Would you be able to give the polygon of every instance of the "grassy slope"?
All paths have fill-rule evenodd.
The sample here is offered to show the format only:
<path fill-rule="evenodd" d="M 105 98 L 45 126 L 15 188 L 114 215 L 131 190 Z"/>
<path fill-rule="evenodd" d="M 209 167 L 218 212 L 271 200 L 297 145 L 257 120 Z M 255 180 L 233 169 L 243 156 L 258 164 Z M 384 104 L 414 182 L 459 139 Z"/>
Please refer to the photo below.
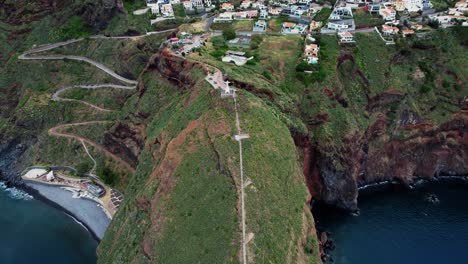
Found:
<path fill-rule="evenodd" d="M 240 245 L 239 213 L 235 210 L 239 202 L 237 193 L 239 174 L 238 146 L 232 137 L 235 132 L 235 126 L 232 100 L 222 100 L 203 79 L 204 74 L 195 72 L 192 76 L 199 76 L 199 83 L 189 92 L 179 93 L 152 73 L 144 75 L 146 92 L 139 100 L 138 108 L 144 108 L 153 113 L 152 120 L 147 130 L 148 142 L 161 142 L 155 145 L 148 145 L 142 155 L 138 171 L 127 192 L 126 201 L 99 248 L 100 262 L 105 263 L 149 263 L 142 251 L 144 237 L 150 237 L 154 243 L 151 247 L 151 256 L 154 261 L 163 261 L 167 263 L 208 262 L 237 262 Z M 247 93 L 242 93 L 239 99 L 241 122 L 244 130 L 252 136 L 244 145 L 245 174 L 253 180 L 253 185 L 246 189 L 247 231 L 254 233 L 255 237 L 249 245 L 250 254 L 256 262 L 262 263 L 271 260 L 282 262 L 288 260 L 292 262 L 303 256 L 302 240 L 308 230 L 303 230 L 303 216 L 307 210 L 305 205 L 306 193 L 296 151 L 287 127 L 280 116 L 260 99 Z M 166 184 L 156 179 L 148 181 L 148 177 L 174 155 L 174 150 L 168 154 L 168 144 L 178 141 L 194 121 L 200 126 L 183 138 L 187 154 L 175 153 L 184 157 L 170 176 L 177 183 L 165 198 L 156 199 L 158 191 Z M 154 219 L 160 213 L 164 218 L 159 223 L 161 230 L 156 233 L 150 232 L 155 228 Z M 141 205 L 145 199 L 152 201 L 150 210 Z M 196 96 L 190 105 L 185 104 L 188 96 Z M 152 109 L 146 108 L 146 101 L 151 101 Z M 314 260 L 316 255 L 307 256 Z M 178 248 L 185 250 L 172 250 Z"/>
<path fill-rule="evenodd" d="M 120 109 L 129 95 L 135 91 L 117 91 L 113 89 L 103 89 L 98 91 L 74 90 L 63 93 L 63 97 L 75 98 L 113 109 L 118 111 L 110 113 L 98 112 L 82 104 L 74 102 L 55 102 L 50 100 L 52 94 L 61 87 L 79 84 L 108 83 L 119 83 L 89 64 L 72 61 L 19 61 L 17 56 L 35 44 L 49 43 L 60 40 L 78 37 L 91 33 L 81 20 L 73 16 L 75 4 L 57 11 L 54 16 L 48 15 L 36 21 L 18 26 L 6 24 L 0 24 L 0 38 L 4 43 L 0 48 L 0 59 L 4 63 L 0 70 L 0 85 L 3 99 L 10 98 L 6 103 L 14 102 L 10 95 L 3 97 L 3 93 L 13 93 L 18 98 L 18 102 L 10 107 L 0 119 L 0 131 L 4 135 L 28 138 L 37 136 L 38 140 L 29 151 L 28 160 L 24 161 L 26 165 L 35 164 L 61 164 L 74 166 L 91 162 L 80 143 L 73 140 L 48 136 L 47 130 L 59 124 L 96 120 L 115 120 L 125 115 Z M 146 63 L 152 51 L 158 48 L 160 40 L 166 36 L 151 36 L 143 40 L 131 41 L 88 40 L 48 52 L 87 56 L 105 64 L 127 77 L 136 79 Z M 128 182 L 128 173 L 120 169 L 118 165 L 91 147 L 90 150 L 98 161 L 98 170 L 105 166 L 112 168 L 120 177 L 113 182 L 120 190 L 124 191 Z M 98 135 L 103 130 L 95 126 L 89 127 L 76 127 L 67 132 L 83 135 L 99 142 L 102 138 Z"/>

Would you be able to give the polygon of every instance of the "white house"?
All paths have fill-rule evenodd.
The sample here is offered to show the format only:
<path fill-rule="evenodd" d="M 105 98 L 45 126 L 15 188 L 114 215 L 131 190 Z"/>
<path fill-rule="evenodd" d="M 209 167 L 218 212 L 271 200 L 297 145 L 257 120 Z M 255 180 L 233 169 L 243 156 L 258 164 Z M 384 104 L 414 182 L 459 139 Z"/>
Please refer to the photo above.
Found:
<path fill-rule="evenodd" d="M 252 3 L 252 1 L 250 0 L 245 0 L 240 4 L 240 8 L 245 9 L 247 9 L 251 7 Z"/>
<path fill-rule="evenodd" d="M 399 31 L 398 27 L 396 27 L 388 25 L 382 25 L 382 30 L 383 34 L 387 36 L 397 34 Z"/>
<path fill-rule="evenodd" d="M 229 11 L 233 11 L 234 9 L 234 7 L 232 3 L 222 3 L 221 6 L 221 10 Z"/>
<path fill-rule="evenodd" d="M 329 18 L 331 20 L 341 20 L 351 18 L 353 17 L 352 11 L 350 7 L 338 7 L 336 8 L 335 8 Z"/>
<path fill-rule="evenodd" d="M 455 7 L 458 11 L 463 12 L 467 12 L 468 10 L 468 2 L 465 0 L 464 1 L 460 1 L 455 4 Z"/>
<path fill-rule="evenodd" d="M 309 64 L 316 64 L 318 63 L 319 47 L 317 44 L 309 44 L 305 46 L 304 55 L 305 59 L 304 60 Z"/>
<path fill-rule="evenodd" d="M 339 31 L 343 31 L 354 30 L 354 27 L 352 19 L 350 20 L 333 21 L 329 21 L 327 24 L 327 28 L 333 30 Z"/>
<path fill-rule="evenodd" d="M 214 22 L 231 22 L 233 19 L 233 12 L 223 12 L 225 13 L 220 13 L 214 20 Z"/>
<path fill-rule="evenodd" d="M 392 7 L 386 7 L 383 5 L 382 5 L 379 11 L 379 15 L 386 21 L 391 21 L 395 20 L 396 16 L 396 10 Z"/>
<path fill-rule="evenodd" d="M 182 2 L 182 3 L 184 7 L 184 9 L 189 10 L 193 9 L 193 6 L 191 1 L 190 0 L 186 0 Z"/>
<path fill-rule="evenodd" d="M 273 16 L 279 16 L 281 14 L 282 8 L 278 7 L 270 7 L 268 13 Z"/>
<path fill-rule="evenodd" d="M 429 20 L 430 19 L 437 22 L 442 25 L 446 25 L 454 23 L 456 21 L 466 21 L 467 19 L 468 18 L 462 15 L 438 15 L 437 14 L 429 16 Z"/>
<path fill-rule="evenodd" d="M 54 172 L 52 169 L 46 176 L 46 180 L 49 181 L 53 181 L 55 179 Z"/>
<path fill-rule="evenodd" d="M 196 8 L 202 8 L 204 7 L 204 3 L 203 0 L 191 0 L 192 4 L 193 7 Z"/>
<path fill-rule="evenodd" d="M 174 12 L 171 4 L 164 4 L 160 6 L 160 11 L 163 17 L 170 18 L 174 18 Z"/>
<path fill-rule="evenodd" d="M 345 31 L 341 32 L 338 32 L 339 42 L 342 43 L 353 43 L 355 42 L 353 36 L 353 34 L 349 32 Z"/>
<path fill-rule="evenodd" d="M 406 36 L 415 34 L 415 31 L 411 29 L 406 29 L 402 30 L 403 37 L 407 37 Z"/>
<path fill-rule="evenodd" d="M 152 14 L 159 14 L 160 12 L 159 3 L 155 2 L 147 2 L 147 8 L 148 6 L 151 10 Z"/>
<path fill-rule="evenodd" d="M 281 32 L 284 34 L 302 34 L 306 32 L 307 26 L 306 25 L 298 24 L 290 22 L 284 22 L 282 25 L 282 27 Z"/>
<path fill-rule="evenodd" d="M 410 12 L 417 12 L 424 9 L 428 8 L 432 8 L 433 5 L 431 4 L 430 0 L 403 0 L 405 8 Z"/>
<path fill-rule="evenodd" d="M 269 15 L 267 10 L 263 9 L 261 9 L 259 13 L 259 18 L 262 19 L 269 19 Z"/>
<path fill-rule="evenodd" d="M 266 30 L 267 25 L 265 21 L 263 20 L 258 20 L 260 21 L 256 21 L 253 27 L 253 31 L 256 32 L 265 32 Z"/>

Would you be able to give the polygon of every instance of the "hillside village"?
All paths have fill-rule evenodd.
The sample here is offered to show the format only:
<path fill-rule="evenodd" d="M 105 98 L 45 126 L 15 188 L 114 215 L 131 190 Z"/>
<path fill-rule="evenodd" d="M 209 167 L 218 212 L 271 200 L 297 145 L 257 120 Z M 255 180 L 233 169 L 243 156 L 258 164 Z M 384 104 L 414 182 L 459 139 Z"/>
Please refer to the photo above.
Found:
<path fill-rule="evenodd" d="M 210 0 L 147 0 L 145 8 L 135 11 L 133 15 L 141 15 L 149 11 L 153 17 L 151 24 L 166 20 L 174 20 L 178 18 L 189 18 L 201 19 L 204 23 L 204 29 L 199 32 L 189 32 L 193 34 L 210 32 L 214 35 L 219 35 L 228 28 L 233 28 L 236 34 L 235 38 L 229 40 L 228 46 L 235 49 L 241 49 L 249 46 L 254 35 L 262 34 L 271 35 L 304 35 L 304 61 L 310 64 L 317 64 L 319 60 L 319 52 L 320 48 L 313 35 L 320 34 L 336 34 L 340 45 L 351 45 L 355 43 L 354 32 L 376 32 L 386 45 L 394 45 L 397 38 L 411 37 L 415 35 L 424 35 L 432 29 L 440 27 L 445 28 L 457 25 L 467 26 L 468 2 L 464 0 L 457 2 L 451 7 L 443 9 L 427 0 L 398 0 L 394 1 L 378 0 L 371 1 L 363 0 L 339 0 L 335 2 L 304 0 L 283 0 L 279 1 L 257 0 L 232 1 L 226 0 L 214 1 Z M 184 33 L 181 38 L 174 38 L 170 41 L 176 52 L 184 55 L 200 47 L 199 39 L 192 41 L 192 34 Z M 236 65 L 241 66 L 245 64 L 247 59 L 236 60 Z"/>

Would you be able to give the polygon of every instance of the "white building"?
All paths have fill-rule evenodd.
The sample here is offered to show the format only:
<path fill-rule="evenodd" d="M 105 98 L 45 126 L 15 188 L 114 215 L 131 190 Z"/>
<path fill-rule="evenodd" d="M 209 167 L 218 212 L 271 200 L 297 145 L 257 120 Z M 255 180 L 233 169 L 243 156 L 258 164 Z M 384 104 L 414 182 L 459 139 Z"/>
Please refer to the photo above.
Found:
<path fill-rule="evenodd" d="M 160 11 L 162 16 L 168 18 L 174 18 L 174 12 L 171 4 L 164 4 L 160 6 Z"/>
<path fill-rule="evenodd" d="M 49 181 L 51 181 L 55 179 L 54 173 L 52 169 L 46 176 L 46 180 Z"/>
<path fill-rule="evenodd" d="M 386 21 L 391 21 L 395 20 L 396 16 L 396 10 L 392 7 L 386 7 L 383 5 L 381 5 L 381 7 L 379 11 L 379 15 Z"/>
<path fill-rule="evenodd" d="M 343 31 L 345 32 L 338 32 L 339 42 L 342 43 L 353 43 L 355 42 L 353 36 L 353 34 L 349 32 Z"/>
<path fill-rule="evenodd" d="M 184 9 L 189 10 L 193 9 L 193 6 L 191 1 L 190 0 L 186 0 L 182 2 L 182 3 L 184 7 Z"/>
<path fill-rule="evenodd" d="M 247 9 L 251 7 L 252 3 L 252 1 L 250 0 L 245 0 L 240 4 L 240 8 L 245 9 Z"/>
<path fill-rule="evenodd" d="M 203 0 L 191 0 L 192 4 L 193 7 L 196 8 L 203 8 L 204 6 Z"/>
<path fill-rule="evenodd" d="M 155 2 L 147 2 L 147 8 L 148 6 L 151 10 L 151 13 L 154 14 L 159 14 L 160 12 L 159 3 Z"/>
<path fill-rule="evenodd" d="M 221 10 L 229 11 L 233 11 L 234 9 L 234 7 L 232 3 L 222 3 L 221 6 Z"/>
<path fill-rule="evenodd" d="M 410 12 L 417 12 L 424 9 L 431 8 L 432 8 L 433 5 L 431 4 L 430 0 L 403 0 L 405 8 Z"/>
<path fill-rule="evenodd" d="M 233 12 L 223 12 L 225 13 L 220 13 L 214 20 L 214 22 L 231 22 L 233 19 Z"/>

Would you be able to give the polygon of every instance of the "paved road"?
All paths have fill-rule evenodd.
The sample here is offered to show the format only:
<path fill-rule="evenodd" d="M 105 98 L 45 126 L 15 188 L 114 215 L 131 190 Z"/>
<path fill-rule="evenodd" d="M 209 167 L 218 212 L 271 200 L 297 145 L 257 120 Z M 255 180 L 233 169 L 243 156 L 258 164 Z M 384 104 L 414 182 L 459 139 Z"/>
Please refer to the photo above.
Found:
<path fill-rule="evenodd" d="M 209 17 L 206 22 L 205 26 L 204 31 L 207 32 L 209 31 L 212 24 L 216 16 L 217 15 L 212 15 L 214 16 Z"/>
<path fill-rule="evenodd" d="M 52 96 L 52 100 L 57 101 L 73 101 L 85 104 L 86 105 L 99 111 L 108 112 L 112 112 L 113 110 L 103 108 L 88 102 L 81 100 L 76 99 L 64 98 L 60 97 L 60 94 L 66 91 L 74 89 L 89 89 L 110 88 L 123 89 L 128 90 L 132 90 L 136 88 L 136 86 L 128 86 L 112 84 L 93 84 L 89 85 L 76 85 L 68 87 L 65 87 L 61 88 L 55 92 Z"/>
<path fill-rule="evenodd" d="M 78 101 L 100 111 L 111 111 L 87 102 L 73 99 L 61 98 L 60 94 L 68 90 L 78 88 L 85 89 L 113 88 L 131 90 L 136 89 L 138 81 L 129 79 L 118 74 L 108 67 L 101 63 L 85 57 L 72 55 L 34 55 L 34 54 L 44 52 L 71 44 L 79 42 L 84 40 L 84 38 L 79 38 L 61 42 L 42 45 L 25 52 L 18 57 L 21 60 L 63 60 L 67 59 L 86 62 L 96 67 L 116 79 L 129 85 L 111 84 L 82 84 L 58 89 L 52 96 L 52 100 L 61 101 Z M 103 152 L 107 156 L 115 160 L 133 173 L 135 170 L 129 163 L 112 153 L 102 146 L 86 138 L 70 133 L 61 132 L 60 130 L 67 127 L 80 126 L 91 124 L 110 122 L 112 121 L 92 121 L 59 125 L 50 129 L 49 134 L 53 136 L 71 138 L 80 141 L 83 145 L 88 153 L 85 143 L 90 145 Z M 122 38 L 133 39 L 138 38 L 158 33 L 167 32 L 172 30 L 166 30 L 168 31 L 154 32 L 141 36 L 121 37 L 116 37 L 94 36 L 91 38 L 98 39 L 108 38 L 115 39 L 113 38 L 124 39 Z"/>
<path fill-rule="evenodd" d="M 86 62 L 94 66 L 110 75 L 116 79 L 126 83 L 136 85 L 138 82 L 134 80 L 131 80 L 120 75 L 114 72 L 114 71 L 103 64 L 100 63 L 85 57 L 72 55 L 38 55 L 30 56 L 30 54 L 41 52 L 53 49 L 60 47 L 53 44 L 52 45 L 40 48 L 40 51 L 31 52 L 31 50 L 19 56 L 19 59 L 24 60 L 62 60 L 67 59 Z"/>

